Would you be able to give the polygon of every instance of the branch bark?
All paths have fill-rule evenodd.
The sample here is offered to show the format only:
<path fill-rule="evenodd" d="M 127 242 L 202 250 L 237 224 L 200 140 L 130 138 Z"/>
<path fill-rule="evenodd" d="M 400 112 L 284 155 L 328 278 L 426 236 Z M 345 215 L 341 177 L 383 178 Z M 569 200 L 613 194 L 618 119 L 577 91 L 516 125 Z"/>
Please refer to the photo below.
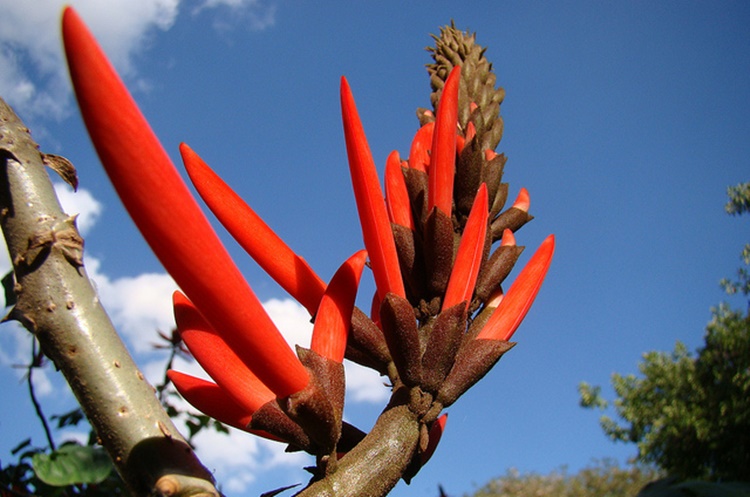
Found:
<path fill-rule="evenodd" d="M 75 219 L 63 213 L 45 168 L 45 160 L 26 128 L 10 107 L 0 97 L 0 221 L 15 271 L 17 303 L 6 318 L 19 321 L 37 338 L 44 352 L 64 375 L 102 443 L 112 458 L 118 471 L 134 495 L 191 495 L 218 496 L 211 474 L 200 462 L 157 400 L 153 387 L 146 381 L 129 354 L 100 303 L 83 266 L 83 242 L 75 225 Z"/>

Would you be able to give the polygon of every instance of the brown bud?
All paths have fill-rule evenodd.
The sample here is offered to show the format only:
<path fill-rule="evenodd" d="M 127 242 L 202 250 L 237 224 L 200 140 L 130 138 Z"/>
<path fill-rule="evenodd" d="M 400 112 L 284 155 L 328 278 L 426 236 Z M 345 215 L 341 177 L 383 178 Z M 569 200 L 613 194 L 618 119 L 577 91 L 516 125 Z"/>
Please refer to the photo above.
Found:
<path fill-rule="evenodd" d="M 388 347 L 402 382 L 408 386 L 417 386 L 421 380 L 421 361 L 420 344 L 415 314 L 412 305 L 406 300 L 392 293 L 388 293 L 381 305 L 380 312 L 381 324 Z"/>
<path fill-rule="evenodd" d="M 463 302 L 439 313 L 431 323 L 425 351 L 422 358 L 422 389 L 435 393 L 452 368 L 464 334 L 466 329 L 466 304 Z"/>

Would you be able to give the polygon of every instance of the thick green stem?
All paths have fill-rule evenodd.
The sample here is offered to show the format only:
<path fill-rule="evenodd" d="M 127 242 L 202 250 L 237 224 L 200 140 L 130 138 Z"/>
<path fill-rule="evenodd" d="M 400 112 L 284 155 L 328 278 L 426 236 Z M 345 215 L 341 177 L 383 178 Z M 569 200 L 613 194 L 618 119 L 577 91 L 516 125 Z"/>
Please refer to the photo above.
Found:
<path fill-rule="evenodd" d="M 134 495 L 218 495 L 211 476 L 179 433 L 158 401 L 153 388 L 144 378 L 116 333 L 82 265 L 83 241 L 78 234 L 74 220 L 62 212 L 45 169 L 44 158 L 25 127 L 7 104 L 0 98 L 0 222 L 15 270 L 17 303 L 7 318 L 19 321 L 36 336 L 44 352 L 63 373 L 102 443 L 111 456 L 120 474 Z"/>
<path fill-rule="evenodd" d="M 372 430 L 357 446 L 338 462 L 336 471 L 323 479 L 314 483 L 298 494 L 297 497 L 381 497 L 386 495 L 398 482 L 411 462 L 419 440 L 420 429 L 417 415 L 406 404 L 389 408 L 381 414 Z"/>

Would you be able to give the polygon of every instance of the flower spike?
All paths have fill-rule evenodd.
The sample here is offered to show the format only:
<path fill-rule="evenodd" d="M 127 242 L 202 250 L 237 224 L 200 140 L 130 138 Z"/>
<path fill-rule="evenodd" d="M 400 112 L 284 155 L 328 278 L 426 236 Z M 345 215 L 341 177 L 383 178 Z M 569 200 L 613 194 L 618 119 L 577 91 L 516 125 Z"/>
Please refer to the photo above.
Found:
<path fill-rule="evenodd" d="M 335 362 L 342 362 L 344 357 L 353 308 L 361 274 L 367 257 L 367 251 L 361 250 L 352 256 L 337 270 L 330 282 L 322 299 L 315 318 L 310 349 Z"/>
<path fill-rule="evenodd" d="M 286 343 L 233 262 L 124 85 L 77 13 L 68 6 L 63 13 L 63 38 L 71 78 L 84 121 L 101 161 L 127 210 L 148 243 L 166 269 L 215 329 L 222 331 L 233 349 L 252 354 L 254 368 L 259 377 L 279 396 L 287 396 L 304 388 L 309 380 L 308 374 Z"/>
<path fill-rule="evenodd" d="M 458 94 L 460 79 L 460 66 L 455 66 L 452 70 L 446 81 L 438 107 L 432 145 L 429 172 L 428 207 L 430 212 L 434 206 L 450 217 L 452 210 L 454 176 L 455 172 L 457 126 L 458 112 Z"/>
<path fill-rule="evenodd" d="M 294 252 L 202 159 L 187 145 L 183 143 L 179 148 L 189 176 L 201 197 L 222 224 L 253 259 L 293 297 L 305 307 L 314 316 L 326 287 L 325 283 L 310 267 L 305 260 Z"/>
<path fill-rule="evenodd" d="M 379 296 L 382 301 L 389 292 L 405 298 L 405 289 L 400 270 L 396 248 L 375 166 L 348 82 L 342 76 L 341 83 L 341 102 L 344 132 L 354 192 L 363 233 L 364 242 L 368 253 Z"/>
<path fill-rule="evenodd" d="M 181 337 L 193 356 L 217 384 L 225 391 L 241 406 L 249 413 L 254 412 L 266 403 L 275 398 L 274 394 L 249 368 L 244 360 L 237 355 L 203 317 L 198 309 L 181 293 L 177 291 L 173 294 L 175 320 Z"/>
<path fill-rule="evenodd" d="M 447 309 L 461 302 L 465 301 L 468 306 L 473 294 L 484 251 L 488 217 L 488 196 L 486 184 L 482 183 L 478 191 L 463 232 L 450 278 L 447 287 L 443 303 L 443 309 Z"/>
<path fill-rule="evenodd" d="M 482 330 L 478 334 L 477 339 L 509 340 L 520 324 L 531 306 L 540 288 L 551 262 L 554 251 L 555 243 L 554 235 L 549 235 L 543 242 L 517 277 L 506 294 L 502 298 Z"/>

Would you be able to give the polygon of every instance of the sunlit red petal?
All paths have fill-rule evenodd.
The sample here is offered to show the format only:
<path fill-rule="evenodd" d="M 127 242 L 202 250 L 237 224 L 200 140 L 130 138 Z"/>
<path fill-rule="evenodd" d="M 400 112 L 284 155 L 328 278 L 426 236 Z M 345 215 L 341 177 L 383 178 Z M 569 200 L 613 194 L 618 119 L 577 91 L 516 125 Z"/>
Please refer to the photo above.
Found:
<path fill-rule="evenodd" d="M 282 440 L 262 430 L 248 429 L 252 416 L 239 405 L 222 389 L 217 384 L 170 369 L 167 374 L 181 396 L 194 407 L 205 414 L 225 424 L 256 435 L 273 440 L 280 441 Z"/>
<path fill-rule="evenodd" d="M 391 222 L 414 230 L 414 223 L 411 212 L 410 202 L 398 152 L 394 151 L 387 158 L 385 170 L 385 184 L 386 202 Z"/>
<path fill-rule="evenodd" d="M 351 318 L 360 278 L 367 256 L 366 251 L 361 250 L 349 258 L 336 272 L 330 282 L 322 299 L 315 319 L 310 348 L 319 354 L 338 363 L 343 360 L 346 348 L 347 338 L 351 322 Z"/>
<path fill-rule="evenodd" d="M 435 126 L 435 122 L 429 122 L 422 126 L 416 133 L 412 142 L 408 159 L 409 167 L 415 169 L 426 172 L 429 166 L 430 160 L 430 150 L 432 143 Z"/>
<path fill-rule="evenodd" d="M 326 286 L 322 280 L 310 267 L 305 260 L 294 252 L 226 183 L 186 144 L 181 144 L 180 149 L 184 163 L 191 180 L 202 198 L 220 222 L 258 264 L 293 297 L 305 307 L 311 315 L 315 314 Z"/>
<path fill-rule="evenodd" d="M 540 288 L 551 262 L 554 251 L 555 242 L 554 235 L 550 235 L 545 239 L 515 280 L 504 296 L 488 321 L 478 335 L 477 339 L 492 339 L 509 340 L 520 324 L 531 306 Z"/>
<path fill-rule="evenodd" d="M 432 207 L 436 207 L 450 217 L 452 210 L 453 188 L 455 169 L 457 124 L 458 114 L 458 93 L 460 78 L 460 66 L 455 66 L 446 80 L 437 110 L 435 129 L 431 149 L 431 155 L 429 173 L 428 208 L 431 212 Z"/>
<path fill-rule="evenodd" d="M 482 259 L 484 249 L 488 217 L 488 196 L 486 184 L 482 183 L 478 191 L 464 229 L 446 291 L 443 303 L 443 309 L 447 309 L 461 302 L 469 303 L 473 294 Z"/>
<path fill-rule="evenodd" d="M 515 246 L 516 244 L 516 240 L 512 230 L 506 228 L 503 232 L 501 242 L 501 246 Z"/>
<path fill-rule="evenodd" d="M 381 299 L 389 292 L 405 298 L 405 291 L 392 232 L 386 209 L 385 203 L 375 166 L 348 82 L 342 76 L 341 83 L 341 98 L 343 125 L 354 192 L 363 233 L 364 243 L 369 255 L 371 267 Z"/>
<path fill-rule="evenodd" d="M 250 369 L 203 317 L 196 307 L 180 292 L 174 292 L 173 297 L 175 320 L 182 339 L 194 357 L 214 381 L 248 412 L 253 413 L 264 404 L 275 398 L 274 394 Z"/>
<path fill-rule="evenodd" d="M 512 206 L 525 212 L 528 212 L 530 207 L 530 197 L 528 192 L 525 188 L 521 188 L 517 197 Z"/>
<path fill-rule="evenodd" d="M 197 409 L 211 417 L 231 426 L 245 430 L 251 420 L 251 412 L 241 406 L 217 384 L 173 370 L 169 370 L 167 375 L 183 398 Z"/>
<path fill-rule="evenodd" d="M 309 381 L 307 372 L 285 342 L 224 248 L 145 119 L 91 34 L 75 11 L 68 6 L 63 13 L 63 38 L 71 77 L 83 118 L 102 163 L 126 208 L 150 246 L 169 273 L 215 328 L 222 331 L 233 348 L 253 355 L 255 372 L 279 395 L 286 396 L 303 389 Z"/>

